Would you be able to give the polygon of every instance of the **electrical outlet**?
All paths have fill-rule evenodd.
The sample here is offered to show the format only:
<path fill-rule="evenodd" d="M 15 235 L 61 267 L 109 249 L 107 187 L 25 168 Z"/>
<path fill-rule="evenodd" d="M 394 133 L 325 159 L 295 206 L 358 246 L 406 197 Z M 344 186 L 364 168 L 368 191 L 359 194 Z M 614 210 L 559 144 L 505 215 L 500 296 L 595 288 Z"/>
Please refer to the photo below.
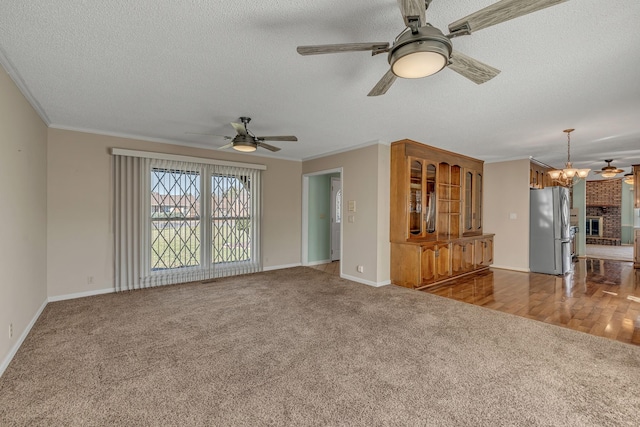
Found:
<path fill-rule="evenodd" d="M 88 276 L 87 279 L 87 284 L 93 284 L 94 282 L 94 277 L 92 276 Z"/>
<path fill-rule="evenodd" d="M 10 323 L 9 328 L 9 337 L 12 338 L 13 336 L 13 325 L 14 324 Z"/>
<path fill-rule="evenodd" d="M 357 270 L 359 273 L 363 273 L 364 271 L 364 267 L 363 265 L 359 265 L 357 266 Z"/>

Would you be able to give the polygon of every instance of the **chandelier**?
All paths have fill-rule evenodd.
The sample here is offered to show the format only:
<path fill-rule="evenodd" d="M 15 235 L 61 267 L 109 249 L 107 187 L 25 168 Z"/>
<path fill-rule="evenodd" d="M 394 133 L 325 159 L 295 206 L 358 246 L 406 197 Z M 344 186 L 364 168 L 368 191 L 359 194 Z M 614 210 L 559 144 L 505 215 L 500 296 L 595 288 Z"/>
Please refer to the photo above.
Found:
<path fill-rule="evenodd" d="M 575 176 L 579 179 L 583 179 L 587 177 L 591 169 L 579 169 L 573 168 L 570 158 L 570 133 L 576 129 L 566 129 L 562 131 L 567 134 L 567 161 L 564 169 L 560 169 L 552 170 L 548 172 L 552 180 L 562 186 L 569 187 L 573 186 Z"/>

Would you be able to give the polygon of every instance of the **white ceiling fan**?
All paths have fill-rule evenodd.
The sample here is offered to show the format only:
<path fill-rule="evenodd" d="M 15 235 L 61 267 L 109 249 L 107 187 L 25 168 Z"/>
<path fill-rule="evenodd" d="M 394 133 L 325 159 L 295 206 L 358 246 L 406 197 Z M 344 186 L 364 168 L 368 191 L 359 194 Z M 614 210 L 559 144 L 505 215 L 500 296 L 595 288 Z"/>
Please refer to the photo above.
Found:
<path fill-rule="evenodd" d="M 481 84 L 495 77 L 501 71 L 452 49 L 452 38 L 465 35 L 552 6 L 562 3 L 569 0 L 501 0 L 452 23 L 448 27 L 450 34 L 446 35 L 426 21 L 426 12 L 432 0 L 398 0 L 399 5 L 406 27 L 396 38 L 391 46 L 386 42 L 333 44 L 323 45 L 298 46 L 297 52 L 302 55 L 310 55 L 362 51 L 371 51 L 373 55 L 388 53 L 389 70 L 367 95 L 376 96 L 386 93 L 397 78 L 420 78 L 434 74 L 447 67 L 477 84 Z"/>

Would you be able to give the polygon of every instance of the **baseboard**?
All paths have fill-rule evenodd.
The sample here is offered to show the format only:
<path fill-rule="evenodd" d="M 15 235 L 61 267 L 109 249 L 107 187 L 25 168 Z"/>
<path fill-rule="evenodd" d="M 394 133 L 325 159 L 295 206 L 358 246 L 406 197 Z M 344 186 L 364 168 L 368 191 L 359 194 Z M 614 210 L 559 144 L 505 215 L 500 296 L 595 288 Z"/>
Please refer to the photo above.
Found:
<path fill-rule="evenodd" d="M 289 268 L 298 267 L 302 265 L 301 263 L 295 263 L 293 264 L 281 265 L 277 266 L 263 267 L 262 271 L 269 271 L 283 269 Z"/>
<path fill-rule="evenodd" d="M 507 270 L 523 272 L 528 273 L 530 272 L 530 269 L 519 268 L 515 267 L 508 266 L 492 265 L 491 264 L 490 268 L 495 269 Z"/>
<path fill-rule="evenodd" d="M 317 265 L 326 264 L 332 262 L 330 259 L 325 259 L 327 260 L 313 261 L 309 262 L 305 265 L 308 266 L 313 266 Z"/>
<path fill-rule="evenodd" d="M 45 300 L 32 319 L 9 352 L 5 358 L 0 365 L 0 377 L 2 376 L 20 347 L 24 341 L 49 301 Z"/>
<path fill-rule="evenodd" d="M 48 298 L 48 302 L 53 302 L 66 300 L 86 297 L 105 294 L 110 293 L 114 293 L 116 289 L 112 288 L 108 288 L 104 289 L 96 290 L 64 295 L 51 297 Z"/>
<path fill-rule="evenodd" d="M 341 278 L 356 282 L 370 286 L 377 287 L 385 286 L 391 284 L 391 281 L 389 280 L 384 281 L 380 282 L 375 282 L 360 278 L 348 275 L 342 274 L 340 276 Z"/>

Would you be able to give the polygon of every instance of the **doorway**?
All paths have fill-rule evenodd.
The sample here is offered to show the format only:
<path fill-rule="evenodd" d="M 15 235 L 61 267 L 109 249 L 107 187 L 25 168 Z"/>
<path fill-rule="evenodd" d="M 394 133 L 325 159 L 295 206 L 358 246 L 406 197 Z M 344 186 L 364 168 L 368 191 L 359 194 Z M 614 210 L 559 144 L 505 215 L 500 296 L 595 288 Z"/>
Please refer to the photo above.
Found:
<path fill-rule="evenodd" d="M 586 239 L 586 257 L 612 260 L 633 261 L 633 216 L 634 198 L 633 187 L 620 178 L 613 178 L 604 180 L 587 181 L 585 195 L 585 221 L 580 224 Z"/>
<path fill-rule="evenodd" d="M 331 184 L 330 216 L 331 214 L 330 223 L 330 248 L 330 257 L 331 261 L 340 261 L 341 227 L 342 186 L 340 177 L 331 176 L 330 186 Z"/>
<path fill-rule="evenodd" d="M 331 263 L 340 266 L 339 261 L 343 255 L 342 246 L 342 197 L 343 193 L 342 184 L 342 168 L 321 171 L 303 175 L 302 214 L 302 265 L 309 266 L 316 266 Z"/>

